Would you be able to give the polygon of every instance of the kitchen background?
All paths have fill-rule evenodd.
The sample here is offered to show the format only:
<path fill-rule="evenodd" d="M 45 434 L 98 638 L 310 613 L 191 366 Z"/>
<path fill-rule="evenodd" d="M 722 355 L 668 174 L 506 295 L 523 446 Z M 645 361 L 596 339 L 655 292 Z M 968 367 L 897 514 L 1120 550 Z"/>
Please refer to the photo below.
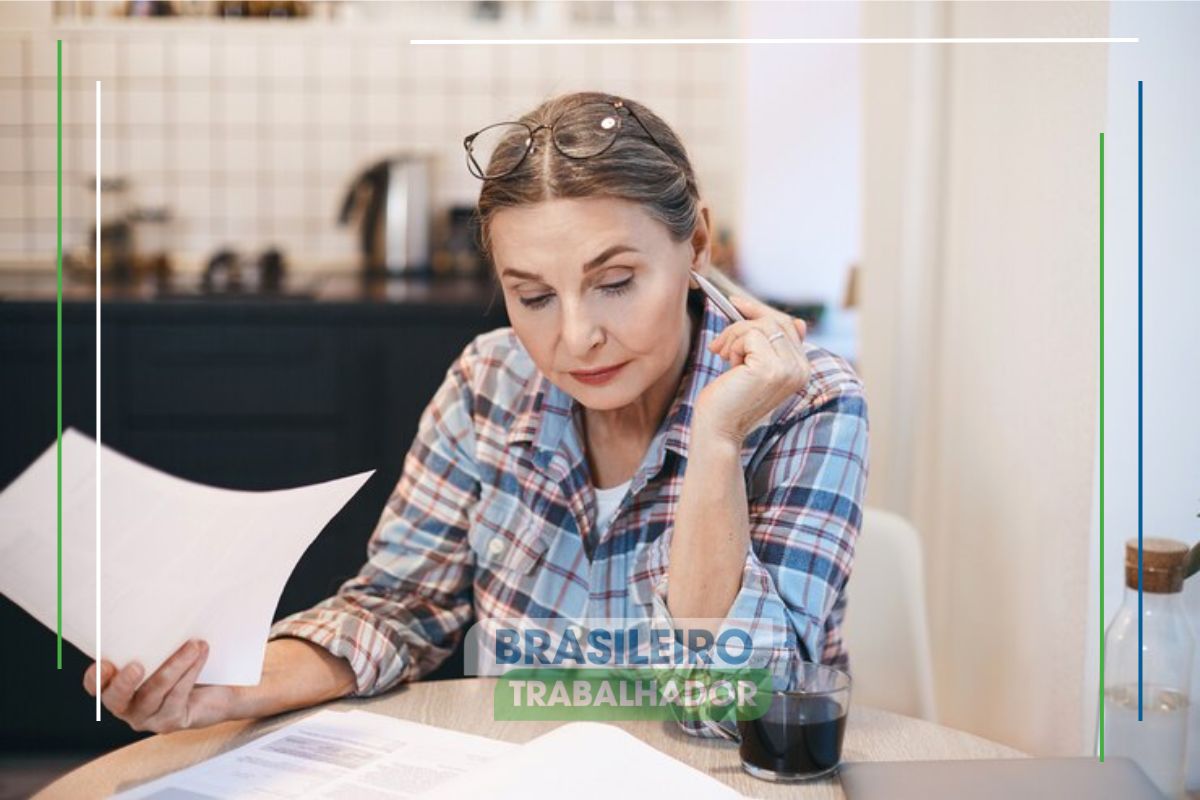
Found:
<path fill-rule="evenodd" d="M 106 220 L 126 218 L 141 256 L 164 255 L 173 275 L 196 275 L 224 248 L 253 256 L 275 247 L 294 275 L 355 270 L 360 235 L 337 219 L 353 177 L 382 159 L 408 153 L 429 156 L 433 236 L 427 265 L 439 274 L 475 271 L 477 263 L 458 252 L 479 183 L 465 170 L 462 136 L 492 122 L 511 119 L 555 93 L 597 88 L 639 99 L 677 129 L 688 148 L 721 236 L 717 258 L 752 287 L 802 307 L 814 319 L 829 306 L 824 333 L 837 334 L 842 350 L 853 350 L 852 318 L 839 316 L 857 254 L 857 153 L 851 133 L 857 125 L 857 54 L 832 49 L 803 73 L 774 54 L 724 46 L 487 47 L 409 46 L 409 38 L 614 37 L 633 25 L 642 37 L 709 37 L 766 34 L 776 21 L 765 8 L 725 2 L 187 3 L 58 2 L 29 6 L 0 5 L 10 22 L 0 34 L 0 263 L 23 268 L 46 260 L 55 243 L 55 53 L 52 39 L 63 38 L 64 248 L 84 279 L 90 270 L 95 159 L 94 80 L 103 81 L 102 161 Z M 836 156 L 790 146 L 812 140 L 836 143 Z M 787 126 L 782 136 L 768 136 L 753 120 Z M 831 14 L 832 23 L 854 23 L 855 7 Z M 120 16 L 165 8 L 176 16 L 152 18 Z M 779 104 L 784 91 L 810 95 L 805 102 Z M 801 184 L 780 181 L 787 173 L 807 175 Z M 818 105 L 834 115 L 817 119 L 810 110 Z"/>

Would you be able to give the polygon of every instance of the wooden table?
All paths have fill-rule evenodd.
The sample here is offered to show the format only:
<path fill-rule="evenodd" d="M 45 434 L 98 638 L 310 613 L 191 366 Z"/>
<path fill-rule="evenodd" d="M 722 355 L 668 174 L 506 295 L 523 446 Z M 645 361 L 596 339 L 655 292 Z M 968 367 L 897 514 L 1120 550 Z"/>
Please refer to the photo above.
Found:
<path fill-rule="evenodd" d="M 378 697 L 341 700 L 264 719 L 229 722 L 203 729 L 154 736 L 102 756 L 65 775 L 35 795 L 35 800 L 99 798 L 185 767 L 244 744 L 257 737 L 313 713 L 318 707 L 340 710 L 358 709 L 518 743 L 525 742 L 564 723 L 558 722 L 498 722 L 493 719 L 492 692 L 495 678 L 471 678 L 467 679 L 407 684 Z M 1023 757 L 1021 752 L 974 735 L 870 707 L 852 706 L 843 747 L 844 762 L 943 759 Z M 777 785 L 755 779 L 742 771 L 736 743 L 690 737 L 671 722 L 613 722 L 665 753 L 702 770 L 748 796 L 767 798 L 844 798 L 837 776 L 806 783 Z"/>

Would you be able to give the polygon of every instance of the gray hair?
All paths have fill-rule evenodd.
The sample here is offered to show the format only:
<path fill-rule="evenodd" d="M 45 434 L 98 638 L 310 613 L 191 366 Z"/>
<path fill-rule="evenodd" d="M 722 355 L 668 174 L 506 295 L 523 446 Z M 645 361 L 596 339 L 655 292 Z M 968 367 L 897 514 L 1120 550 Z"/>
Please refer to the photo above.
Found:
<path fill-rule="evenodd" d="M 477 205 L 482 252 L 491 261 L 490 228 L 496 214 L 506 208 L 535 204 L 552 199 L 606 196 L 638 203 L 648 214 L 663 224 L 672 240 L 679 243 L 691 237 L 698 221 L 700 196 L 694 171 L 680 138 L 658 115 L 637 101 L 620 98 L 652 135 L 653 139 L 635 121 L 625 125 L 608 150 L 597 156 L 580 160 L 564 156 L 549 142 L 526 159 L 516 171 L 502 178 L 483 181 Z M 548 125 L 565 113 L 586 104 L 613 100 L 612 95 L 591 91 L 563 94 L 547 100 L 518 120 L 531 126 Z M 516 163 L 525 153 L 525 134 L 517 129 L 499 142 L 485 168 L 490 174 Z M 728 294 L 750 294 L 721 271 L 710 265 L 704 274 Z"/>

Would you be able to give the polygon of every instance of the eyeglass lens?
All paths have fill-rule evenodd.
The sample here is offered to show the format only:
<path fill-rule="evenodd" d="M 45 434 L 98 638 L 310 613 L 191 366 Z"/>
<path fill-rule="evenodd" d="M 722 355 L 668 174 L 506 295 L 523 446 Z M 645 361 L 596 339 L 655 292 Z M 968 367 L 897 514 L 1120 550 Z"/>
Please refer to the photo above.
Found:
<path fill-rule="evenodd" d="M 607 103 L 590 103 L 567 112 L 553 123 L 552 130 L 555 144 L 564 155 L 573 158 L 588 158 L 599 154 L 610 146 L 621 126 L 620 115 L 616 108 Z M 494 177 L 505 174 L 515 169 L 527 151 L 534 146 L 530 136 L 530 128 L 523 124 L 506 122 L 491 125 L 477 133 L 468 150 L 468 162 L 472 172 L 478 176 Z"/>

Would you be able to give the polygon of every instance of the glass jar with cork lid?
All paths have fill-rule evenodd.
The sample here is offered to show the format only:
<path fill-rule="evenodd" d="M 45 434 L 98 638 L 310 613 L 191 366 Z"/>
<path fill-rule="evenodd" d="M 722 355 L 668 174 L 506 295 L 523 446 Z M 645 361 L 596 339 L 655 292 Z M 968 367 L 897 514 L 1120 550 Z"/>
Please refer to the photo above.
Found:
<path fill-rule="evenodd" d="M 1128 756 L 1138 763 L 1160 790 L 1170 798 L 1184 798 L 1184 777 L 1189 717 L 1191 672 L 1195 646 L 1182 598 L 1182 592 L 1189 549 L 1185 543 L 1165 538 L 1143 538 L 1141 553 L 1141 600 L 1139 609 L 1139 585 L 1138 540 L 1132 539 L 1126 542 L 1125 589 L 1122 603 L 1105 636 L 1104 736 L 1106 756 Z M 1139 676 L 1139 643 L 1142 656 Z M 1138 619 L 1142 619 L 1140 642 Z"/>

